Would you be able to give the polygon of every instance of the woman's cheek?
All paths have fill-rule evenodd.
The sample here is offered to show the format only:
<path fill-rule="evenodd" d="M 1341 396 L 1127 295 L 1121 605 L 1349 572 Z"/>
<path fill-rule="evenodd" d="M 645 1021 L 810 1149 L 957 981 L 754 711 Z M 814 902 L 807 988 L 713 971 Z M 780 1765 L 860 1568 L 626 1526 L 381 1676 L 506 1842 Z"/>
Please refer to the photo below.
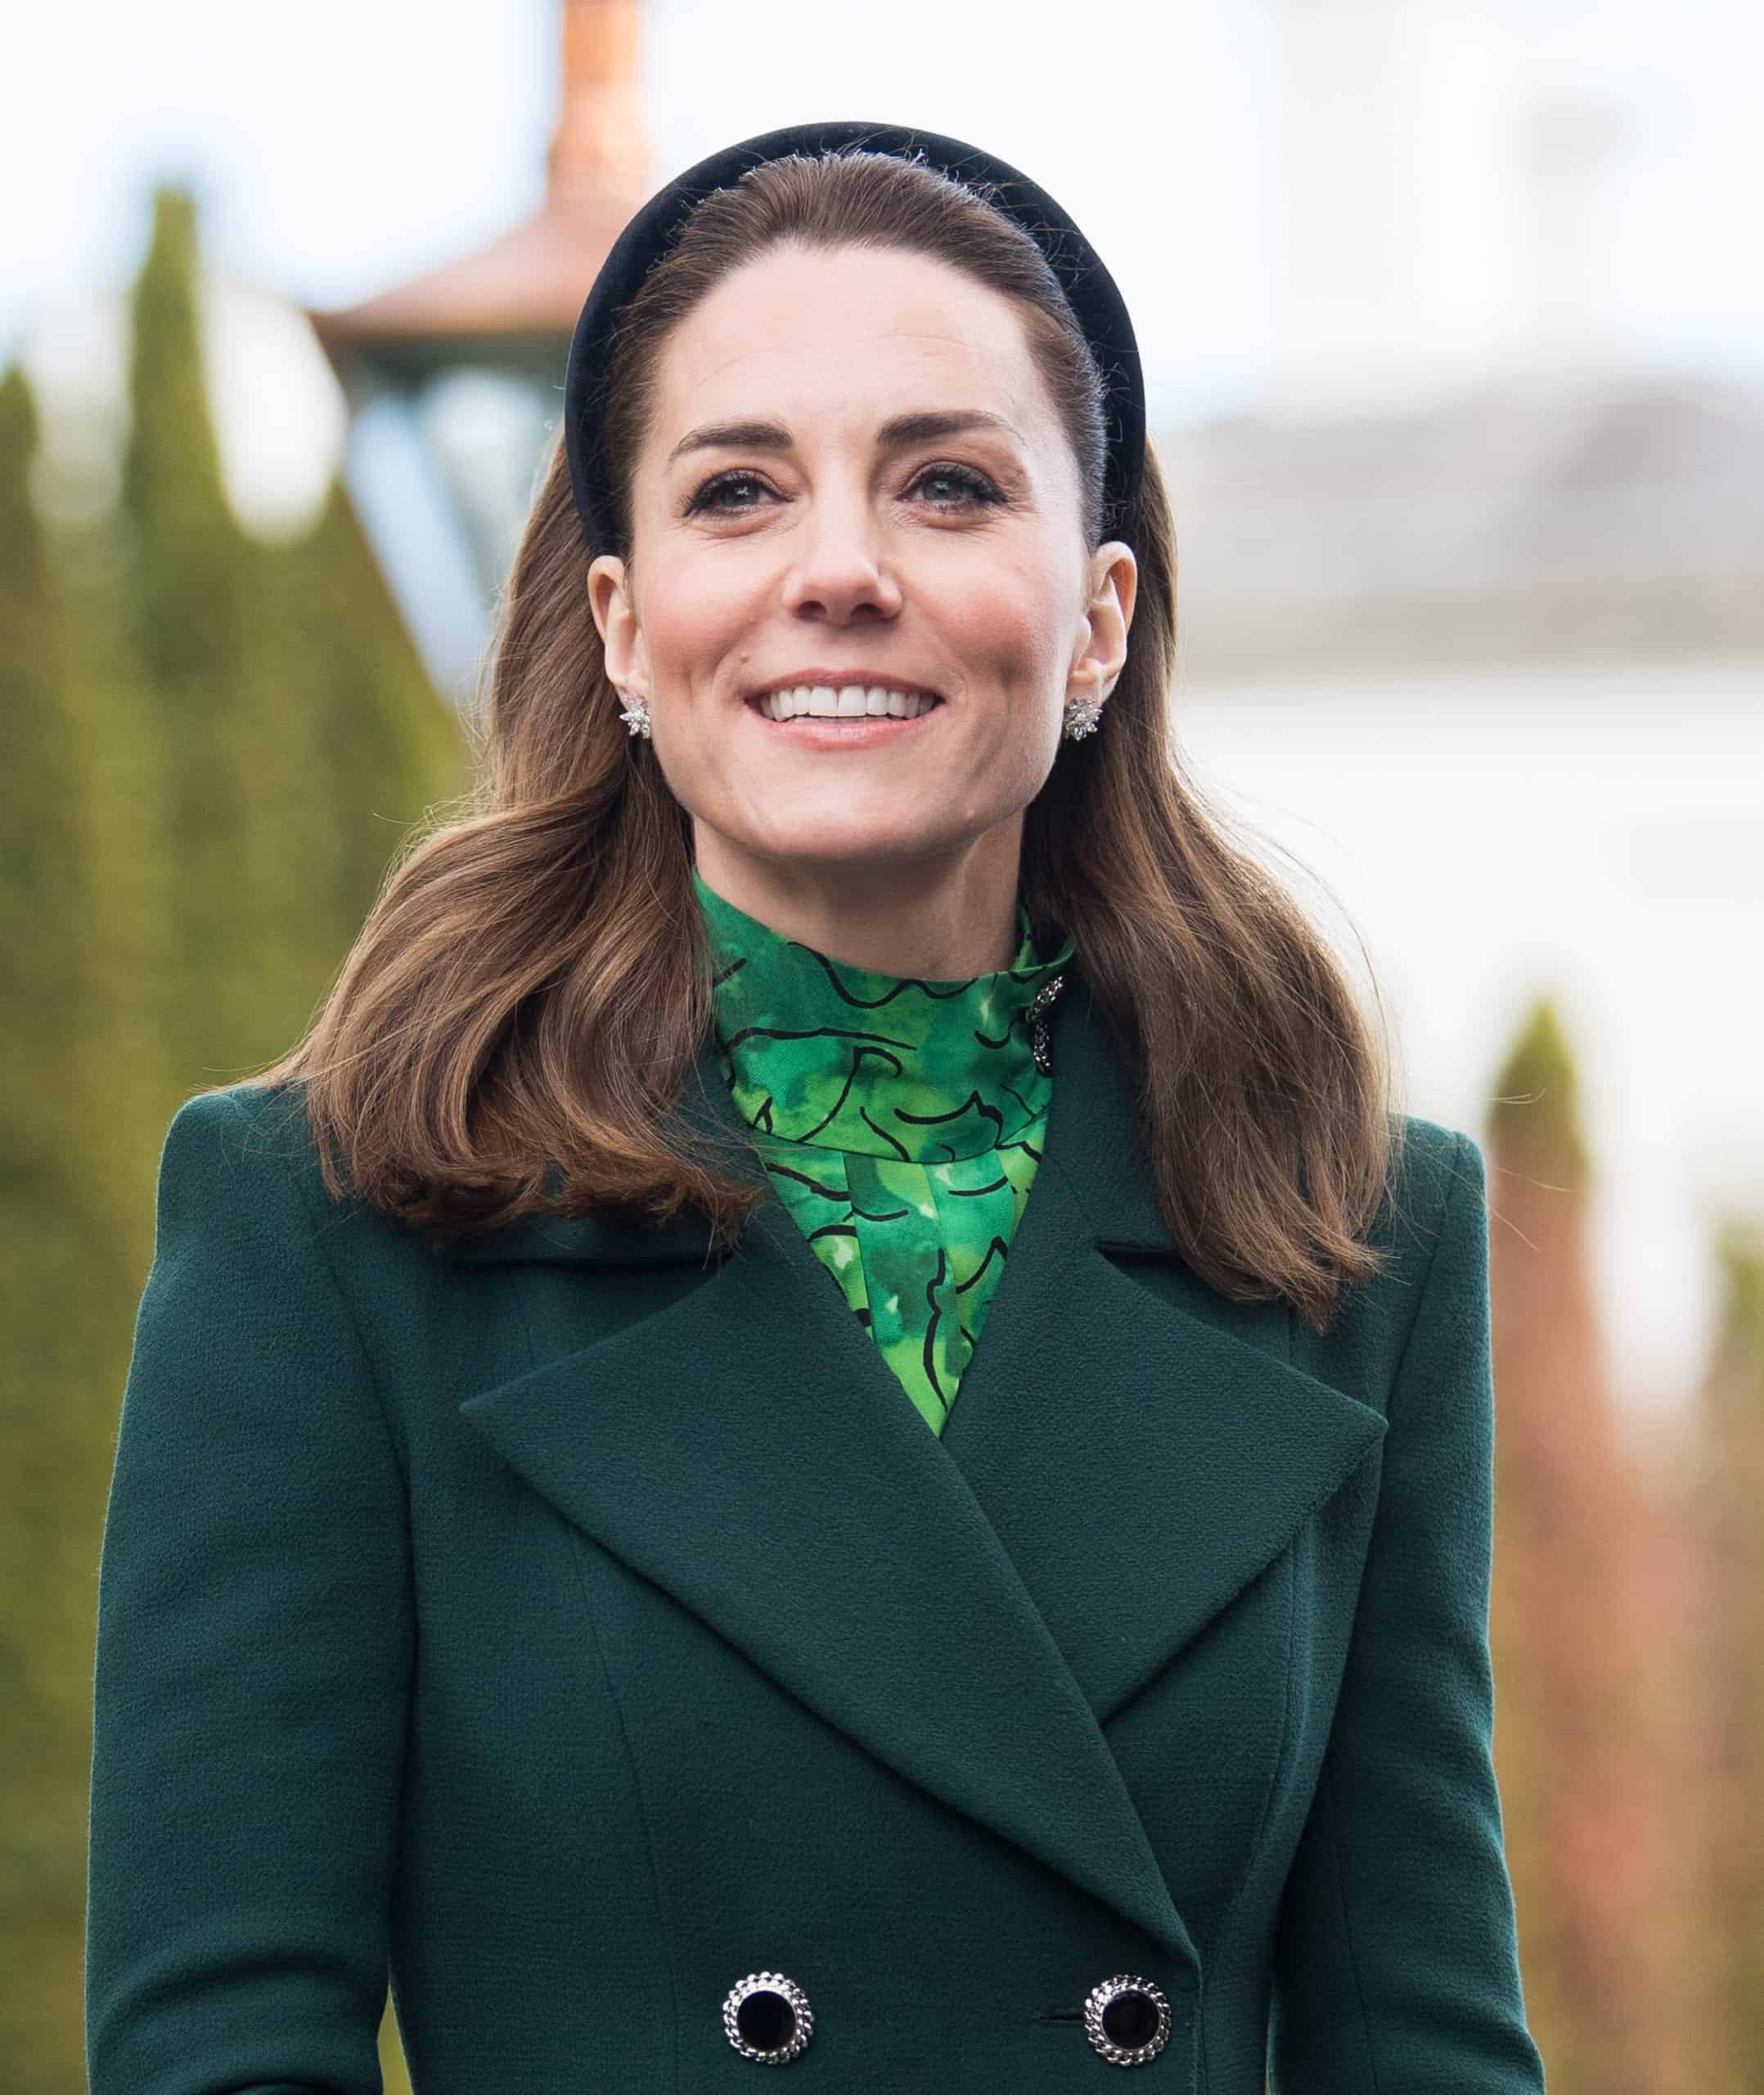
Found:
<path fill-rule="evenodd" d="M 701 565 L 693 570 L 682 570 L 659 578 L 646 605 L 646 623 L 658 669 L 664 659 L 691 672 L 706 660 L 716 662 L 740 644 L 750 628 L 752 615 L 749 592 L 737 592 Z"/>

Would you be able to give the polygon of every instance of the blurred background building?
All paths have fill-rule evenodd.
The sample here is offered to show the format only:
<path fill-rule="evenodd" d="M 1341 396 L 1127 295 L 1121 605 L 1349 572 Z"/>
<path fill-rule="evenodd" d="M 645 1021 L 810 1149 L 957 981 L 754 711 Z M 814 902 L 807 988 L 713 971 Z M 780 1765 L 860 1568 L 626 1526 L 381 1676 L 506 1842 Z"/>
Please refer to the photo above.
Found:
<path fill-rule="evenodd" d="M 1757 31 L 1717 0 L 1666 18 L 1630 0 L 1196 0 L 1127 9 L 1104 51 L 1051 2 L 1002 38 L 993 12 L 900 0 L 887 37 L 799 0 L 534 0 L 490 12 L 356 0 L 317 69 L 238 12 L 185 0 L 151 25 L 184 74 L 213 65 L 207 98 L 176 102 L 133 17 L 75 67 L 42 16 L 35 78 L 69 81 L 60 130 L 90 101 L 160 112 L 140 136 L 113 123 L 102 149 L 119 206 L 108 268 L 79 265 L 69 230 L 101 187 L 88 166 L 11 192 L 53 259 L 0 293 L 0 543 L 8 646 L 0 678 L 5 1184 L 0 1249 L 16 1343 L 0 1378 L 8 1459 L 0 1541 L 18 1706 L 5 1763 L 0 2037 L 20 2095 L 79 2086 L 79 1960 L 92 1604 L 101 1512 L 164 1128 L 181 1097 L 279 1054 L 323 993 L 403 834 L 466 787 L 463 719 L 560 392 L 579 300 L 629 212 L 673 172 L 728 139 L 813 115 L 885 115 L 977 138 L 1037 173 L 1094 235 L 1135 311 L 1179 534 L 1182 646 L 1172 725 L 1202 780 L 1307 901 L 1392 1018 L 1408 1109 L 1473 1131 L 1489 1160 L 1497 1381 L 1496 1741 L 1532 2021 L 1559 2095 L 1743 2095 L 1764 2070 L 1764 1117 L 1755 1076 L 1764 1016 L 1764 300 L 1743 236 L 1763 155 L 1744 106 Z M 350 187 L 374 235 L 331 233 L 349 268 L 294 268 L 269 204 L 273 164 Z"/>
<path fill-rule="evenodd" d="M 450 534 L 476 583 L 463 600 L 481 615 L 501 584 L 532 496 L 534 467 L 556 412 L 557 388 L 584 293 L 621 228 L 654 188 L 638 70 L 640 0 L 562 0 L 560 111 L 546 160 L 547 189 L 539 210 L 492 242 L 358 304 L 310 316 L 351 404 L 353 481 L 376 527 L 376 542 L 415 629 L 435 636 L 439 650 L 461 598 L 456 583 L 442 600 L 425 552 Z M 444 657 L 435 666 L 445 683 L 457 683 L 457 665 Z"/>

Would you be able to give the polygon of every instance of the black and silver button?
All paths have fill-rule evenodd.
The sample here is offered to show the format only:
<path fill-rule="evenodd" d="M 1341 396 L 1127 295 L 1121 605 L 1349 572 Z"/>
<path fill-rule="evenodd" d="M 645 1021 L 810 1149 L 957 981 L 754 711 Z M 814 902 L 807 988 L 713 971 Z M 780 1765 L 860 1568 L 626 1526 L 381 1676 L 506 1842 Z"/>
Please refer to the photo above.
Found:
<path fill-rule="evenodd" d="M 730 2042 L 744 2057 L 765 2065 L 782 2065 L 794 2061 L 805 2048 L 812 2034 L 813 2019 L 807 1995 L 793 1980 L 780 1972 L 763 1971 L 746 1975 L 731 1989 L 722 2005 L 722 2021 Z"/>
<path fill-rule="evenodd" d="M 1094 1987 L 1085 2002 L 1084 2017 L 1086 2032 L 1094 2048 L 1109 2063 L 1123 2066 L 1144 2065 L 1155 2057 L 1169 2037 L 1172 2019 L 1168 1998 L 1154 1983 L 1136 1974 L 1118 1973 Z"/>

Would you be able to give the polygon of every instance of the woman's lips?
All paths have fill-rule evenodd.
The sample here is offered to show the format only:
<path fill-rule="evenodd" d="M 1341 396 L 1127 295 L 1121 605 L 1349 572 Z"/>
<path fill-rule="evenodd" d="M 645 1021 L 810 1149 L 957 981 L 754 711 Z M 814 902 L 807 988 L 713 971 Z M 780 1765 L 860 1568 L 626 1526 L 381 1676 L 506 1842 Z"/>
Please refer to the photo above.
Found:
<path fill-rule="evenodd" d="M 801 714 L 783 722 L 772 719 L 761 710 L 758 700 L 749 701 L 747 708 L 771 733 L 788 738 L 807 747 L 853 749 L 876 746 L 920 732 L 944 710 L 942 699 L 911 718 L 877 714 L 842 716 Z"/>

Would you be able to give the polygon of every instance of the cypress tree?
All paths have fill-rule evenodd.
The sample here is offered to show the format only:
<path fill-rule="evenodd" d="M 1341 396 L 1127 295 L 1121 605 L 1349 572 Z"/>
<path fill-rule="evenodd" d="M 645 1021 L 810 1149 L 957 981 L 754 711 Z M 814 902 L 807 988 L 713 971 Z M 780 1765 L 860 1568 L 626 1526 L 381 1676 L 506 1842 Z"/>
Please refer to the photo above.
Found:
<path fill-rule="evenodd" d="M 1701 2086 L 1685 1956 L 1678 1795 L 1669 1776 L 1682 1641 L 1676 1631 L 1680 1554 L 1670 1512 L 1646 1490 L 1614 1396 L 1591 1256 L 1592 1153 L 1583 1129 L 1577 1062 L 1559 1013 L 1547 999 L 1534 1006 L 1496 1079 L 1489 1160 L 1498 1534 L 1490 1615 L 1496 1669 L 1496 1743 L 1530 2017 L 1551 2082 L 1564 2095 L 1684 2095 Z"/>
<path fill-rule="evenodd" d="M 60 1070 L 70 1040 L 78 1036 L 85 980 L 83 948 L 88 912 L 80 836 L 78 731 L 66 706 L 48 547 L 29 493 L 38 442 L 38 418 L 25 374 L 15 365 L 0 381 L 0 619 L 8 638 L 0 654 L 0 993 L 8 1019 L 0 1034 L 0 1116 L 8 1169 L 0 1185 L 0 1201 L 28 1211 L 63 1183 L 74 1106 L 65 1084 L 44 1081 Z"/>
<path fill-rule="evenodd" d="M 295 819 L 301 836 L 288 847 L 304 868 L 299 923 L 288 926 L 285 965 L 301 979 L 286 994 L 301 1000 L 301 1018 L 340 966 L 412 827 L 457 800 L 468 782 L 464 740 L 451 709 L 433 685 L 340 479 L 334 480 L 310 531 L 281 551 L 276 571 L 274 625 L 284 669 L 278 680 L 285 713 L 295 705 L 304 717 L 305 760 Z"/>
<path fill-rule="evenodd" d="M 340 484 L 301 538 L 267 546 L 241 528 L 226 498 L 201 356 L 196 213 L 189 198 L 168 188 L 155 196 L 151 245 L 131 296 L 130 431 L 115 512 L 46 535 L 29 498 L 37 420 L 21 375 L 0 381 L 0 601 L 9 642 L 0 660 L 0 1249 L 9 1337 L 0 1400 L 10 1458 L 0 1485 L 0 1688 L 17 1714 L 0 1780 L 0 1956 L 34 1977 L 0 2008 L 9 2084 L 29 2095 L 81 2084 L 85 1835 L 97 1575 L 104 1509 L 137 1302 L 152 1249 L 154 1178 L 169 1116 L 190 1092 L 245 1074 L 284 1052 L 341 962 L 407 826 L 463 789 L 466 767 L 457 724 L 427 678 Z M 389 2013 L 380 2034 L 389 2090 L 407 2086 Z"/>
<path fill-rule="evenodd" d="M 1703 1764 L 1696 1791 L 1705 1800 L 1703 1962 L 1708 1976 L 1708 2015 L 1721 2039 L 1721 2084 L 1748 2088 L 1764 2085 L 1764 1229 L 1735 1223 L 1721 1228 L 1716 1246 L 1723 1292 L 1715 1345 L 1700 1395 L 1700 1466 L 1691 1502 L 1704 1574 L 1703 1602 L 1695 1640 L 1701 1661 Z"/>
<path fill-rule="evenodd" d="M 155 192 L 151 243 L 131 298 L 133 336 L 128 376 L 132 420 L 124 463 L 120 524 L 125 539 L 124 571 L 133 653 L 164 759 L 169 947 L 161 979 L 160 1020 L 176 1080 L 187 1092 L 240 1075 L 238 974 L 250 939 L 250 897 L 242 878 L 250 847 L 249 789 L 255 741 L 249 662 L 260 565 L 226 498 L 203 361 L 198 296 L 196 216 L 193 199 L 173 187 Z"/>
<path fill-rule="evenodd" d="M 156 196 L 153 239 L 135 291 L 131 391 L 135 420 L 124 473 L 124 507 L 137 647 L 166 755 L 168 858 L 173 940 L 162 1008 L 170 1062 L 185 1090 L 233 1079 L 279 1057 L 303 1029 L 348 951 L 403 831 L 434 801 L 464 786 L 464 750 L 448 706 L 428 679 L 340 483 L 334 484 L 311 530 L 288 542 L 266 545 L 241 529 L 226 498 L 202 366 L 195 214 L 188 196 L 165 188 Z"/>
<path fill-rule="evenodd" d="M 0 1962 L 32 1982 L 0 1990 L 0 2035 L 9 2086 L 37 2095 L 82 2084 L 84 1866 L 96 1578 L 115 1406 L 129 1345 L 139 1235 L 118 1227 L 110 1187 L 127 1170 L 133 1129 L 126 1115 L 108 1115 L 114 1060 L 128 1051 L 106 1025 L 101 842 L 108 827 L 92 759 L 93 720 L 103 706 L 75 615 L 79 600 L 29 496 L 39 430 L 28 382 L 16 367 L 0 380 L 0 1687 L 7 1714 L 0 1780 Z"/>

